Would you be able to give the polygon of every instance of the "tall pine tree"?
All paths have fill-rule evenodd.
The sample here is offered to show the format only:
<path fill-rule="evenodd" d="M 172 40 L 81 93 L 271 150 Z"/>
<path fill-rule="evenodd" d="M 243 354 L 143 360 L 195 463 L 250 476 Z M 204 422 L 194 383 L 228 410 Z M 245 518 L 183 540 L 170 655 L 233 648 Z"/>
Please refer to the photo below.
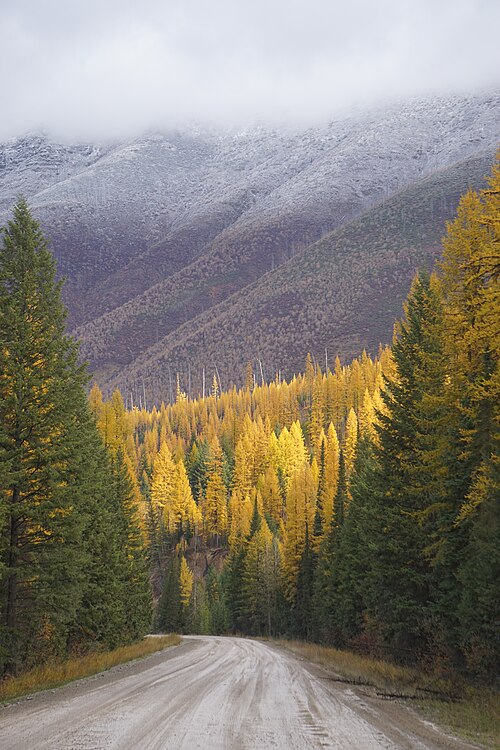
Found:
<path fill-rule="evenodd" d="M 55 282 L 55 264 L 37 224 L 30 215 L 26 202 L 20 199 L 15 208 L 13 218 L 4 230 L 0 261 L 0 459 L 1 470 L 0 495 L 1 518 L 0 555 L 3 567 L 0 584 L 2 643 L 6 670 L 16 671 L 38 648 L 59 651 L 63 649 L 69 624 L 75 612 L 85 560 L 82 555 L 82 535 L 85 524 L 85 489 L 75 490 L 75 480 L 82 484 L 85 470 L 80 461 L 82 446 L 90 421 L 83 387 L 87 378 L 77 362 L 77 347 L 65 333 L 65 312 L 60 297 L 61 284 Z"/>
<path fill-rule="evenodd" d="M 0 255 L 0 673 L 14 671 L 95 641 L 110 645 L 141 636 L 148 626 L 148 584 L 140 558 L 141 539 L 130 509 L 130 487 L 123 484 L 128 474 L 124 467 L 113 467 L 90 411 L 84 389 L 87 378 L 84 368 L 77 364 L 77 345 L 65 333 L 65 310 L 60 297 L 61 284 L 55 282 L 55 264 L 36 221 L 31 216 L 25 201 L 20 199 L 5 230 Z M 139 603 L 143 613 L 137 616 L 126 611 L 127 605 Z"/>

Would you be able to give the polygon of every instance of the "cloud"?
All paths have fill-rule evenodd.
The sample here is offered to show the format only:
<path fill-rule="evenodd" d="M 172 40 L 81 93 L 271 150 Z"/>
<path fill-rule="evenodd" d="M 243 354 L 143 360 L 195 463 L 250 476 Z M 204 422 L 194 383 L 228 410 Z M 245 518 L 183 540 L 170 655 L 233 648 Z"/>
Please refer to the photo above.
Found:
<path fill-rule="evenodd" d="M 233 124 L 257 121 L 303 123 L 324 120 L 355 104 L 368 104 L 392 97 L 474 90 L 500 84 L 500 48 L 496 36 L 500 21 L 500 4 L 495 0 L 343 0 L 211 0 L 71 0 L 3 0 L 0 9 L 0 87 L 3 111 L 0 126 L 0 139 L 42 127 L 67 138 L 117 138 L 155 128 L 179 127 L 188 122 Z"/>

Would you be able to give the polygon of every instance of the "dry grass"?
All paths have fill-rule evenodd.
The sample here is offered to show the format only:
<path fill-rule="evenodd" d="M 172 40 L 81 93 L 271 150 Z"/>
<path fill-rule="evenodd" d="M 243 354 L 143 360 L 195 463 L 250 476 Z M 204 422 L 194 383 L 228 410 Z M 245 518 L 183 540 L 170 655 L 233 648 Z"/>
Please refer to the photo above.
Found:
<path fill-rule="evenodd" d="M 339 650 L 310 643 L 295 641 L 279 640 L 279 644 L 311 661 L 326 667 L 332 671 L 341 678 L 349 682 L 373 686 L 379 690 L 392 695 L 404 697 L 415 697 L 423 687 L 417 671 L 380 660 L 363 656 L 352 652 Z M 425 689 L 440 690 L 435 684 L 431 687 L 427 682 Z"/>
<path fill-rule="evenodd" d="M 498 692 L 491 690 L 475 688 L 470 688 L 462 699 L 451 702 L 446 702 L 435 700 L 427 700 L 419 703 L 420 707 L 428 717 L 437 723 L 450 729 L 456 734 L 494 750 L 500 750 L 500 698 Z"/>
<path fill-rule="evenodd" d="M 0 682 L 0 702 L 8 701 L 38 691 L 57 687 L 74 680 L 93 675 L 107 670 L 117 665 L 136 659 L 141 658 L 179 643 L 181 639 L 178 635 L 173 634 L 165 636 L 146 638 L 139 642 L 117 648 L 111 651 L 91 653 L 83 656 L 56 663 L 51 663 L 35 668 L 16 677 L 7 678 Z"/>
<path fill-rule="evenodd" d="M 415 705 L 421 709 L 427 717 L 456 734 L 494 750 L 500 750 L 500 696 L 498 692 L 484 687 L 473 686 L 461 680 L 444 678 L 353 653 L 297 641 L 277 640 L 278 644 L 308 660 L 326 667 L 340 679 L 353 683 L 373 686 L 379 693 L 390 696 L 415 699 Z"/>

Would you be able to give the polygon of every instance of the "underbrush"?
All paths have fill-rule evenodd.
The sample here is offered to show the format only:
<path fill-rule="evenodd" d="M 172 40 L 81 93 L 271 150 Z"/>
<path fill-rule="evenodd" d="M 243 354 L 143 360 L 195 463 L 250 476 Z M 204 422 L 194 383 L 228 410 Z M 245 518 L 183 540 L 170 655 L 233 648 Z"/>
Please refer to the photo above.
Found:
<path fill-rule="evenodd" d="M 107 670 L 117 665 L 152 654 L 170 646 L 177 645 L 181 640 L 178 635 L 172 634 L 158 637 L 148 637 L 137 643 L 119 647 L 111 651 L 93 653 L 59 662 L 49 663 L 35 668 L 15 677 L 9 677 L 0 682 L 0 702 L 12 700 L 38 691 L 57 687 L 74 680 L 93 675 Z"/>
<path fill-rule="evenodd" d="M 493 689 L 474 685 L 461 678 L 444 678 L 440 676 L 350 652 L 299 641 L 277 640 L 276 643 L 312 662 L 319 664 L 334 673 L 339 680 L 355 684 L 372 686 L 381 696 L 409 699 L 430 719 L 458 735 L 496 750 L 500 749 L 500 694 Z"/>

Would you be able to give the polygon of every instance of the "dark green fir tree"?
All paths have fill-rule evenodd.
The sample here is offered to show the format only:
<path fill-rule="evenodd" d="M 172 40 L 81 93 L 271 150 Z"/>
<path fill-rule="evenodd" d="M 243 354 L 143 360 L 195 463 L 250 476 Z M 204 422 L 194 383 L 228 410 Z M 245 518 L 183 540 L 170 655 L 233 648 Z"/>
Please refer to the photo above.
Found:
<path fill-rule="evenodd" d="M 86 369 L 78 364 L 76 343 L 65 333 L 66 312 L 60 297 L 61 283 L 55 281 L 55 263 L 36 221 L 32 218 L 25 201 L 20 199 L 4 232 L 0 254 L 0 673 L 11 673 L 53 657 L 65 656 L 71 648 L 80 650 L 90 643 L 114 644 L 144 634 L 146 623 L 129 627 L 123 585 L 136 576 L 135 565 L 123 553 L 124 514 L 128 515 L 126 491 L 120 487 L 120 502 L 117 506 L 109 457 L 90 412 L 85 391 Z M 129 551 L 133 559 L 138 541 L 128 529 Z"/>
<path fill-rule="evenodd" d="M 61 283 L 55 283 L 55 265 L 38 225 L 31 216 L 25 200 L 18 200 L 12 219 L 4 230 L 0 256 L 0 545 L 1 572 L 0 587 L 1 636 L 4 670 L 12 672 L 41 654 L 64 651 L 68 627 L 74 617 L 86 563 L 82 542 L 87 513 L 85 488 L 75 489 L 75 480 L 83 480 L 80 459 L 83 441 L 90 422 L 84 389 L 86 378 L 84 369 L 77 364 L 77 347 L 65 333 L 65 311 L 60 298 Z"/>

